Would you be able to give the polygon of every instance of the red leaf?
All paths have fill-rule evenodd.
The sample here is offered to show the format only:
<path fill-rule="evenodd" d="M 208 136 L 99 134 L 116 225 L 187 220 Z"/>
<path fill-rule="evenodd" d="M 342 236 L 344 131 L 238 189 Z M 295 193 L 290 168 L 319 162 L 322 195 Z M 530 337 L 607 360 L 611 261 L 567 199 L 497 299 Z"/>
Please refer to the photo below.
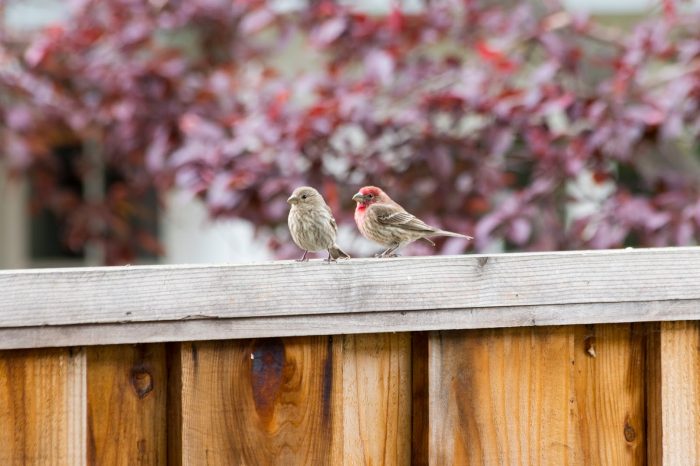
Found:
<path fill-rule="evenodd" d="M 662 0 L 662 4 L 664 15 L 667 20 L 676 20 L 676 4 L 675 0 Z"/>
<path fill-rule="evenodd" d="M 514 71 L 518 68 L 517 64 L 511 60 L 502 52 L 492 47 L 482 40 L 476 43 L 476 49 L 478 53 L 483 59 L 492 64 L 498 69 L 507 73 Z"/>
<path fill-rule="evenodd" d="M 387 25 L 390 30 L 395 33 L 399 33 L 403 26 L 404 22 L 404 18 L 399 6 L 396 2 L 392 2 L 391 10 L 387 18 Z"/>
<path fill-rule="evenodd" d="M 484 41 L 479 41 L 476 45 L 477 51 L 481 57 L 488 61 L 494 61 L 501 60 L 506 58 L 501 52 L 491 47 Z"/>
<path fill-rule="evenodd" d="M 597 184 L 601 184 L 604 183 L 610 179 L 611 177 L 609 173 L 599 170 L 597 170 L 593 172 L 593 179 Z"/>

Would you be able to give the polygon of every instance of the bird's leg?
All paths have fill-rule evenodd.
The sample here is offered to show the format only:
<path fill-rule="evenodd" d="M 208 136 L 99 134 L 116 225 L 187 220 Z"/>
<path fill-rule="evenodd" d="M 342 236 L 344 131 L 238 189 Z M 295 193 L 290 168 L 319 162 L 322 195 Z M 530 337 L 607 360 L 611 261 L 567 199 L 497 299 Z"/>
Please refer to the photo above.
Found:
<path fill-rule="evenodd" d="M 299 258 L 297 261 L 297 262 L 301 262 L 308 261 L 307 254 L 308 254 L 308 250 L 305 250 L 303 255 L 300 260 Z"/>
<path fill-rule="evenodd" d="M 384 254 L 385 257 L 397 257 L 400 256 L 393 251 L 396 251 L 398 249 L 399 245 L 397 245 L 393 247 L 388 249 Z"/>
<path fill-rule="evenodd" d="M 380 254 L 375 255 L 375 257 L 379 258 L 392 257 L 398 257 L 398 255 L 392 253 L 397 249 L 398 249 L 399 245 L 395 245 L 390 247 Z"/>
<path fill-rule="evenodd" d="M 328 257 L 325 262 L 329 263 L 334 262 L 337 260 L 333 259 L 331 253 L 329 249 L 328 253 Z"/>

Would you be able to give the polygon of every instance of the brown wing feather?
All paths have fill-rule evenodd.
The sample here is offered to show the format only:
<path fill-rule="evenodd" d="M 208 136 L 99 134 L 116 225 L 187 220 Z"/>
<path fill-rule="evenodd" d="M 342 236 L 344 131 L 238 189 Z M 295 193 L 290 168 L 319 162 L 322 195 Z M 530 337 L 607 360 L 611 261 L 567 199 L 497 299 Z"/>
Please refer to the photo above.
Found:
<path fill-rule="evenodd" d="M 330 208 L 326 203 L 324 206 L 324 207 L 326 211 L 330 214 L 330 223 L 334 231 L 337 231 L 338 227 L 335 219 Z"/>
<path fill-rule="evenodd" d="M 389 225 L 411 230 L 425 232 L 427 233 L 436 231 L 436 229 L 427 224 L 413 215 L 403 210 L 398 210 L 392 206 L 386 206 L 378 204 L 373 204 L 371 208 L 378 221 L 385 225 Z"/>

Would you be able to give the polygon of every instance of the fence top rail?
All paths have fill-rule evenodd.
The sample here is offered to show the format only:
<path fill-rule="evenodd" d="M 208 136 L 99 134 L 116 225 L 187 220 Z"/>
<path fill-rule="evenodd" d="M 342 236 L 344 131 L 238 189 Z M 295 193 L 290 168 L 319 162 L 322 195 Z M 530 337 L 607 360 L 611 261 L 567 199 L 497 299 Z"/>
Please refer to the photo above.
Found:
<path fill-rule="evenodd" d="M 518 326 L 693 319 L 700 319 L 700 247 L 416 257 L 389 259 L 354 259 L 337 263 L 281 261 L 230 265 L 183 265 L 14 270 L 0 271 L 0 348 L 5 348 L 251 337 Z"/>

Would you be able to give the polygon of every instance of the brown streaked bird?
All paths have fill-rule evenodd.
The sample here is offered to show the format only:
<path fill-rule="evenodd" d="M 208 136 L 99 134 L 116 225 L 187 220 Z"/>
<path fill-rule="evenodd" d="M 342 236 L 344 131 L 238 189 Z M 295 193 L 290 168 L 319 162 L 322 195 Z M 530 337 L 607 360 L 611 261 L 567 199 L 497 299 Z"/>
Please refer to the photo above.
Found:
<path fill-rule="evenodd" d="M 394 201 L 380 188 L 373 186 L 365 186 L 351 198 L 357 203 L 354 217 L 359 230 L 364 237 L 385 247 L 385 251 L 374 257 L 396 257 L 395 251 L 400 247 L 420 239 L 426 240 L 434 246 L 436 244 L 428 237 L 445 236 L 474 239 L 470 236 L 439 229 L 431 226 L 409 213 L 402 207 Z"/>
<path fill-rule="evenodd" d="M 336 243 L 337 225 L 330 208 L 317 190 L 311 187 L 305 187 L 296 188 L 287 201 L 291 206 L 288 218 L 288 224 L 293 240 L 297 246 L 304 250 L 303 257 L 297 261 L 307 261 L 308 252 L 328 251 L 328 262 L 341 258 L 351 258 Z"/>

